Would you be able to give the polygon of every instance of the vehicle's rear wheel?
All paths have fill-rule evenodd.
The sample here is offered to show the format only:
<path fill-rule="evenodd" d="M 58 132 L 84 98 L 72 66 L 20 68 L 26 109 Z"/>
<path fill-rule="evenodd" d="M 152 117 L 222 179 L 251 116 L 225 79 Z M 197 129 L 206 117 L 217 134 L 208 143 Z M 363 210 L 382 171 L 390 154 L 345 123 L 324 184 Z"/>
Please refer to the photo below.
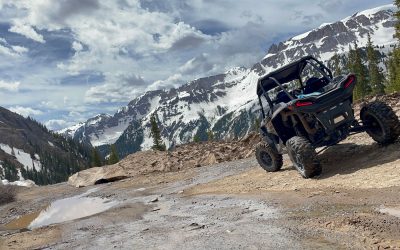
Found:
<path fill-rule="evenodd" d="M 280 154 L 267 143 L 263 142 L 260 142 L 256 147 L 256 158 L 260 166 L 265 170 L 269 172 L 275 172 L 280 170 L 283 164 L 283 162 L 282 155 Z"/>
<path fill-rule="evenodd" d="M 366 131 L 374 140 L 380 144 L 385 145 L 392 143 L 398 139 L 400 132 L 400 124 L 399 119 L 396 114 L 391 107 L 384 103 L 383 102 L 375 101 L 364 106 L 361 110 L 360 114 L 363 124 L 367 126 L 367 130 Z"/>
<path fill-rule="evenodd" d="M 308 140 L 302 137 L 294 136 L 286 142 L 286 146 L 288 153 L 290 159 L 295 167 L 300 173 L 304 178 L 311 178 L 321 174 L 322 170 L 321 166 L 317 158 L 317 155 L 314 148 Z"/>

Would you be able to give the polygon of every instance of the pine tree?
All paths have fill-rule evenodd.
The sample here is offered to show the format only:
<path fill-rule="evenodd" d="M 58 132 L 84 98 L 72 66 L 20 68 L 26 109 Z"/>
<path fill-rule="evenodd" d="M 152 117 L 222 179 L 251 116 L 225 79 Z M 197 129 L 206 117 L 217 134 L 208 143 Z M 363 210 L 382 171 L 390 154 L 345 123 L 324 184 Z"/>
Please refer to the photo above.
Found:
<path fill-rule="evenodd" d="M 363 63 L 362 64 L 361 52 L 356 42 L 354 44 L 354 50 L 350 47 L 349 55 L 348 66 L 350 72 L 355 74 L 357 78 L 357 83 L 353 93 L 354 93 L 354 99 L 357 100 L 363 98 L 371 92 L 370 87 L 367 83 L 367 77 L 366 79 L 367 73 L 368 75 L 367 69 Z"/>
<path fill-rule="evenodd" d="M 388 75 L 387 78 L 387 86 L 386 90 L 391 93 L 394 92 L 400 91 L 400 49 L 396 48 L 389 54 L 389 58 L 387 62 Z"/>
<path fill-rule="evenodd" d="M 261 118 L 257 118 L 255 119 L 254 128 L 256 132 L 259 132 L 261 124 L 260 119 Z"/>
<path fill-rule="evenodd" d="M 395 27 L 396 31 L 395 36 L 398 40 L 400 43 L 400 0 L 395 0 L 395 4 L 397 7 L 397 12 L 394 14 L 397 21 Z"/>
<path fill-rule="evenodd" d="M 207 131 L 207 140 L 209 141 L 213 141 L 214 139 L 214 134 L 212 130 L 211 129 Z"/>
<path fill-rule="evenodd" d="M 153 139 L 153 144 L 152 148 L 153 150 L 164 151 L 166 150 L 166 147 L 161 138 L 161 134 L 160 130 L 158 126 L 157 120 L 157 116 L 158 115 L 154 114 L 150 117 L 151 129 L 151 135 Z"/>
<path fill-rule="evenodd" d="M 342 75 L 342 70 L 340 64 L 340 59 L 337 53 L 335 53 L 335 55 L 333 57 L 334 75 L 337 76 Z"/>
<path fill-rule="evenodd" d="M 349 52 L 347 58 L 346 67 L 348 72 L 352 73 L 353 71 L 353 63 L 355 59 L 355 49 L 354 51 L 351 45 L 352 44 L 349 44 Z"/>
<path fill-rule="evenodd" d="M 387 62 L 388 73 L 387 90 L 389 92 L 395 92 L 400 91 L 400 0 L 396 0 L 395 3 L 397 6 L 397 12 L 395 13 L 395 17 L 397 20 L 395 27 L 396 29 L 395 36 L 398 40 L 398 45 L 394 48 L 392 52 L 389 56 L 389 58 Z"/>
<path fill-rule="evenodd" d="M 102 163 L 100 155 L 97 149 L 95 148 L 92 149 L 92 154 L 91 158 L 92 166 L 97 167 L 103 166 L 102 165 Z"/>
<path fill-rule="evenodd" d="M 193 142 L 197 143 L 201 141 L 199 135 L 195 134 L 197 135 L 194 135 L 193 140 Z"/>
<path fill-rule="evenodd" d="M 3 163 L 4 175 L 5 179 L 6 179 L 11 182 L 15 181 L 19 179 L 18 174 L 17 168 L 14 164 L 7 160 L 4 160 Z"/>
<path fill-rule="evenodd" d="M 111 164 L 109 165 L 115 164 L 119 162 L 119 158 L 115 145 L 113 144 L 112 146 L 111 144 L 110 153 L 111 151 L 110 156 L 108 160 L 108 164 Z"/>
<path fill-rule="evenodd" d="M 372 42 L 370 34 L 368 33 L 367 53 L 368 65 L 369 80 L 373 95 L 374 94 L 385 94 L 384 89 L 385 87 L 383 83 L 384 83 L 384 76 L 381 69 L 378 64 L 379 64 L 378 55 L 378 51 L 375 50 Z"/>

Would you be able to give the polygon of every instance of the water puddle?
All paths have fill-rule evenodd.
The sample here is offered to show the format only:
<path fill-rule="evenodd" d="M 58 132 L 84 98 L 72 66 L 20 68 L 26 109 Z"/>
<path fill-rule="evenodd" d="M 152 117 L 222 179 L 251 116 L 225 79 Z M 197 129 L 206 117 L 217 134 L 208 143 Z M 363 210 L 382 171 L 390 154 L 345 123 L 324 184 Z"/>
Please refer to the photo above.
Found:
<path fill-rule="evenodd" d="M 28 227 L 32 221 L 34 221 L 39 215 L 41 211 L 38 211 L 36 212 L 19 217 L 19 218 L 12 221 L 4 226 L 3 228 L 7 230 L 13 230 L 24 229 L 28 228 Z"/>
<path fill-rule="evenodd" d="M 382 213 L 386 214 L 400 218 L 400 207 L 386 207 L 382 206 L 381 208 L 380 206 L 379 212 Z"/>
<path fill-rule="evenodd" d="M 22 216 L 15 220 L 3 226 L 3 228 L 7 230 L 30 229 L 38 228 L 44 226 L 68 221 L 93 215 L 105 211 L 118 204 L 118 202 L 103 198 L 95 197 L 84 197 L 96 190 L 92 190 L 83 194 L 63 199 L 57 200 L 53 202 L 41 211 L 36 212 Z"/>

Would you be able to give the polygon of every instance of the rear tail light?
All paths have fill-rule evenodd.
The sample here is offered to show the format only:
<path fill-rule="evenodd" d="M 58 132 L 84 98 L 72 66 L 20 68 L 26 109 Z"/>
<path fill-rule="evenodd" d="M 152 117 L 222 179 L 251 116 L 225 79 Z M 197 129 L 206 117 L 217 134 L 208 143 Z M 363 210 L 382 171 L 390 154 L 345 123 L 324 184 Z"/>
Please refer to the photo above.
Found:
<path fill-rule="evenodd" d="M 355 81 L 356 79 L 354 75 L 350 75 L 347 79 L 345 83 L 344 82 L 344 87 L 345 89 L 352 85 Z"/>
<path fill-rule="evenodd" d="M 296 107 L 300 107 L 309 106 L 313 104 L 313 102 L 309 101 L 297 101 L 295 104 Z"/>
<path fill-rule="evenodd" d="M 289 110 L 294 110 L 297 106 L 297 108 L 300 107 L 310 106 L 313 105 L 313 102 L 309 101 L 298 101 L 293 104 L 289 106 L 288 107 Z"/>

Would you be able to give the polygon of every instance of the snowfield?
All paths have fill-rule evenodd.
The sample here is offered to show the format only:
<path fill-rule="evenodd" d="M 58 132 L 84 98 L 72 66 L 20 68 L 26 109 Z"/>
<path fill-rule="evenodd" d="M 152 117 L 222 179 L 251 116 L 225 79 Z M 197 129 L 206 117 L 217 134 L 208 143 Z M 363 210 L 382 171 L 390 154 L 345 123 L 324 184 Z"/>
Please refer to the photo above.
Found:
<path fill-rule="evenodd" d="M 41 170 L 41 165 L 39 155 L 35 154 L 34 159 L 31 158 L 30 154 L 26 153 L 22 150 L 17 148 L 13 148 L 6 144 L 1 144 L 0 142 L 0 149 L 4 151 L 6 153 L 10 155 L 15 156 L 16 160 L 23 165 L 25 169 L 30 170 L 36 169 L 34 170 L 39 171 Z"/>

